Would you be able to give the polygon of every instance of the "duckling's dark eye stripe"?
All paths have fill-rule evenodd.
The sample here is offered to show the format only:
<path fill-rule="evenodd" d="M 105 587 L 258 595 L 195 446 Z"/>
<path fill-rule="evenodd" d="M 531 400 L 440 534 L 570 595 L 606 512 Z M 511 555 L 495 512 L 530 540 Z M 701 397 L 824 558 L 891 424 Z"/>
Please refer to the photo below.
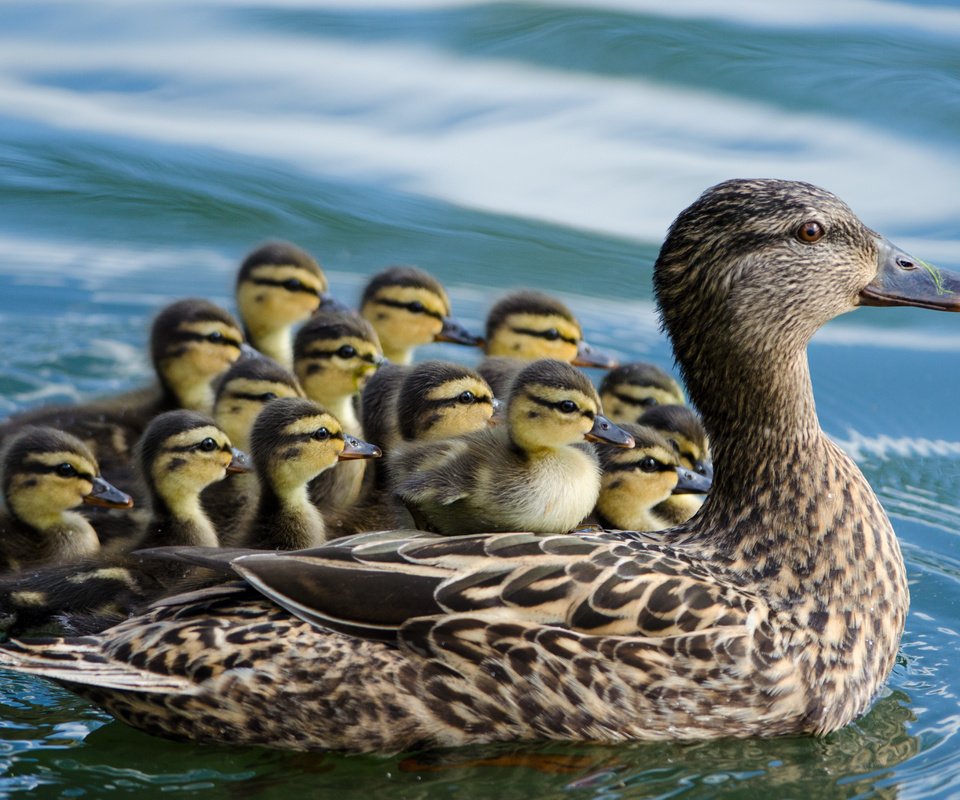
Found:
<path fill-rule="evenodd" d="M 292 443 L 295 442 L 307 442 L 315 440 L 314 436 L 315 432 L 308 432 L 310 433 L 294 434 L 287 434 L 282 437 L 283 441 Z M 342 432 L 333 432 L 328 430 L 329 435 L 327 440 L 336 439 L 344 440 L 344 436 Z"/>
<path fill-rule="evenodd" d="M 605 465 L 603 469 L 605 473 L 640 470 L 643 459 L 639 460 L 625 461 L 619 461 Z M 657 461 L 657 468 L 648 472 L 668 472 L 673 471 L 676 469 L 669 465 Z"/>
<path fill-rule="evenodd" d="M 189 452 L 198 450 L 203 442 L 193 443 L 193 444 L 172 446 L 165 448 L 169 452 Z M 219 447 L 218 450 L 223 452 L 232 453 L 231 446 L 224 444 Z"/>
<path fill-rule="evenodd" d="M 574 412 L 563 410 L 562 405 L 567 401 L 550 401 L 532 394 L 528 394 L 529 399 L 541 406 L 555 409 L 564 413 L 569 414 Z M 595 413 L 588 409 L 578 409 L 581 415 L 589 419 L 595 419 Z"/>
<path fill-rule="evenodd" d="M 330 359 L 338 355 L 340 347 L 333 350 L 314 350 L 305 354 L 303 358 L 320 359 Z M 374 364 L 378 361 L 374 353 L 360 353 L 358 352 L 350 358 L 358 358 L 369 363 Z"/>
<path fill-rule="evenodd" d="M 49 465 L 38 463 L 29 463 L 16 467 L 16 472 L 22 474 L 51 474 L 57 472 L 61 464 Z M 88 481 L 92 481 L 94 476 L 90 473 L 77 470 L 75 474 L 68 477 L 84 479 Z"/>
<path fill-rule="evenodd" d="M 463 405 L 458 396 L 450 398 L 424 399 L 420 401 L 421 407 L 428 408 L 436 408 L 450 406 Z M 474 398 L 470 405 L 484 404 L 491 405 L 493 400 L 492 396 L 480 395 L 474 395 Z"/>
<path fill-rule="evenodd" d="M 230 345 L 239 349 L 242 347 L 242 341 L 223 334 L 218 341 L 214 342 L 210 341 L 210 334 L 205 334 L 188 331 L 178 331 L 171 336 L 172 339 L 182 341 L 200 341 L 210 343 L 225 345 Z"/>
<path fill-rule="evenodd" d="M 441 321 L 445 320 L 445 315 L 422 306 L 418 301 L 412 301 L 406 302 L 383 298 L 375 298 L 374 302 L 377 304 L 395 308 L 399 308 L 404 309 L 413 313 L 419 313 L 427 315 Z"/>
<path fill-rule="evenodd" d="M 246 400 L 258 402 L 263 402 L 269 399 L 276 399 L 277 395 L 272 392 L 251 393 L 243 392 L 230 392 L 230 398 L 241 400 Z"/>
<path fill-rule="evenodd" d="M 649 397 L 635 397 L 617 392 L 613 391 L 609 393 L 620 401 L 630 405 L 645 407 L 656 404 L 655 400 Z"/>
<path fill-rule="evenodd" d="M 552 332 L 527 328 L 511 327 L 511 330 L 516 333 L 528 335 L 553 341 L 560 340 L 575 345 L 579 343 L 578 339 L 560 334 L 554 336 Z"/>
<path fill-rule="evenodd" d="M 316 297 L 320 297 L 321 293 L 319 290 L 298 281 L 298 285 L 290 285 L 291 279 L 286 280 L 265 278 L 251 278 L 250 282 L 257 285 L 273 286 L 282 288 L 292 292 L 300 292 L 310 294 Z"/>

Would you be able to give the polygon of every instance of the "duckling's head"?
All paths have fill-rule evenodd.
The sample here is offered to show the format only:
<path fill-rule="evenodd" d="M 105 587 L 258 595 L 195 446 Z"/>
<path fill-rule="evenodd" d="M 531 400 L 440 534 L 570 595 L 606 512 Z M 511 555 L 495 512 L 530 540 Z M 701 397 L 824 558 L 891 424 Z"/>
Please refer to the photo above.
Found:
<path fill-rule="evenodd" d="M 636 423 L 646 410 L 654 406 L 666 404 L 684 405 L 685 400 L 682 390 L 675 379 L 659 367 L 646 362 L 632 362 L 615 368 L 606 374 L 600 383 L 599 392 L 605 413 L 615 423 Z"/>
<path fill-rule="evenodd" d="M 231 366 L 216 382 L 213 415 L 214 421 L 227 435 L 233 445 L 243 450 L 249 449 L 250 432 L 257 416 L 267 403 L 282 397 L 303 397 L 303 391 L 292 373 L 271 359 L 264 356 L 257 356 L 242 359 Z"/>
<path fill-rule="evenodd" d="M 383 360 L 379 339 L 373 327 L 367 320 L 346 312 L 321 312 L 316 314 L 298 330 L 294 343 L 294 370 L 307 396 L 321 405 L 336 407 L 345 399 L 361 391 Z"/>
<path fill-rule="evenodd" d="M 24 428 L 6 445 L 0 458 L 0 484 L 5 502 L 10 513 L 31 527 L 42 531 L 59 521 L 63 512 L 84 503 L 104 507 L 131 507 L 133 500 L 101 478 L 96 460 L 89 448 L 75 436 L 53 428 L 28 426 Z"/>
<path fill-rule="evenodd" d="M 654 429 L 669 442 L 677 454 L 681 466 L 708 477 L 712 477 L 713 469 L 706 432 L 698 416 L 688 407 L 680 405 L 661 405 L 650 408 L 641 417 L 638 424 Z"/>
<path fill-rule="evenodd" d="M 282 398 L 266 406 L 255 421 L 251 435 L 251 454 L 261 483 L 270 487 L 277 496 L 284 497 L 305 487 L 308 481 L 341 460 L 377 457 L 381 455 L 379 448 L 345 434 L 339 420 L 313 401 L 301 398 Z"/>
<path fill-rule="evenodd" d="M 241 265 L 236 281 L 236 303 L 252 342 L 259 349 L 262 342 L 269 339 L 273 333 L 282 331 L 286 337 L 291 326 L 308 318 L 327 296 L 328 283 L 325 275 L 316 260 L 304 250 L 290 242 L 272 241 L 260 246 L 247 255 Z"/>
<path fill-rule="evenodd" d="M 404 441 L 433 441 L 479 430 L 489 425 L 495 410 L 495 402 L 492 391 L 484 379 L 473 370 L 458 364 L 436 360 L 422 362 L 413 366 L 401 385 L 397 400 L 398 426 Z"/>
<path fill-rule="evenodd" d="M 408 266 L 392 266 L 378 273 L 367 284 L 362 295 L 360 312 L 375 328 L 387 358 L 396 363 L 411 363 L 413 348 L 437 341 L 478 346 L 482 340 L 468 333 L 465 328 L 451 317 L 451 305 L 445 290 L 435 278 L 422 270 Z"/>
<path fill-rule="evenodd" d="M 209 485 L 222 479 L 230 472 L 247 472 L 252 469 L 247 456 L 233 447 L 229 438 L 208 416 L 188 410 L 176 410 L 160 414 L 149 423 L 138 444 L 138 457 L 142 475 L 147 483 L 154 501 L 176 513 L 191 514 L 199 505 L 200 492 Z"/>
<path fill-rule="evenodd" d="M 151 334 L 151 353 L 154 366 L 161 384 L 180 407 L 205 412 L 211 411 L 213 399 L 212 380 L 240 358 L 244 347 L 242 330 L 236 320 L 225 310 L 205 300 L 199 299 L 183 299 L 167 306 L 155 317 Z"/>
<path fill-rule="evenodd" d="M 601 487 L 596 509 L 608 526 L 626 530 L 649 530 L 667 527 L 668 523 L 658 524 L 651 513 L 653 508 L 677 493 L 706 493 L 710 487 L 709 479 L 682 466 L 672 444 L 656 430 L 645 426 L 626 423 L 621 427 L 633 437 L 636 447 L 629 449 L 600 444 L 597 448 L 602 470 Z"/>
<path fill-rule="evenodd" d="M 501 299 L 491 308 L 486 321 L 485 353 L 489 356 L 531 360 L 543 358 L 557 359 L 579 366 L 610 368 L 617 364 L 608 356 L 598 351 L 584 341 L 580 324 L 567 306 L 554 297 L 536 291 L 517 291 Z"/>
<path fill-rule="evenodd" d="M 553 359 L 540 359 L 529 364 L 518 374 L 512 385 L 506 412 L 511 439 L 523 451 L 527 453 L 551 449 L 586 440 L 603 441 L 625 447 L 633 447 L 632 439 L 600 413 L 600 400 L 595 388 L 584 374 L 568 363 Z"/>
<path fill-rule="evenodd" d="M 706 190 L 671 226 L 654 268 L 654 287 L 664 326 L 669 335 L 691 399 L 703 415 L 712 439 L 728 424 L 739 420 L 769 427 L 773 413 L 781 420 L 783 411 L 777 407 L 788 383 L 808 393 L 809 379 L 804 351 L 814 332 L 826 322 L 861 305 L 912 305 L 943 310 L 960 308 L 960 279 L 905 254 L 863 224 L 837 196 L 810 184 L 774 179 L 730 180 Z M 803 398 L 804 408 L 812 408 L 812 399 Z M 787 373 L 789 381 L 776 380 Z"/>

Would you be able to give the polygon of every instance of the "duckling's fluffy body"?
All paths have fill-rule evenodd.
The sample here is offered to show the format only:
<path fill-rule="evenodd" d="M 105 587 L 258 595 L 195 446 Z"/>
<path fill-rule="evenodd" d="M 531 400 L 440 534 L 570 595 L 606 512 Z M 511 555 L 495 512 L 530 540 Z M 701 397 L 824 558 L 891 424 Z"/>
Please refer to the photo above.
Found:
<path fill-rule="evenodd" d="M 903 305 L 960 310 L 960 277 L 919 264 L 862 224 L 836 196 L 808 184 L 771 180 L 728 181 L 705 192 L 672 226 L 653 271 L 656 294 L 691 399 L 702 414 L 714 454 L 715 484 L 698 516 L 667 533 L 542 536 L 508 533 L 439 538 L 398 532 L 355 537 L 305 553 L 248 555 L 228 563 L 250 588 L 163 604 L 96 637 L 3 645 L 0 658 L 6 667 L 58 680 L 134 726 L 170 737 L 227 744 L 266 744 L 283 748 L 386 751 L 516 740 L 572 740 L 608 742 L 831 733 L 867 711 L 894 663 L 909 600 L 903 559 L 888 518 L 855 463 L 822 433 L 817 420 L 805 351 L 814 332 L 828 320 L 859 305 Z"/>

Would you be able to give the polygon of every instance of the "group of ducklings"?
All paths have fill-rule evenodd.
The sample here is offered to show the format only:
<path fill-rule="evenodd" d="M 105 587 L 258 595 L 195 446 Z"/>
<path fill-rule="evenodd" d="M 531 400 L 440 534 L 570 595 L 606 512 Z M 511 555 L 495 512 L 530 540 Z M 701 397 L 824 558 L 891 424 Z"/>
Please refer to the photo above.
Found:
<path fill-rule="evenodd" d="M 106 580 L 137 597 L 166 589 L 169 567 L 130 556 L 133 550 L 164 546 L 227 546 L 288 550 L 308 548 L 347 534 L 409 526 L 447 535 L 489 531 L 567 532 L 585 526 L 655 531 L 689 519 L 709 488 L 712 471 L 705 433 L 674 378 L 651 364 L 619 365 L 584 341 L 581 325 L 564 303 L 540 292 L 518 291 L 503 298 L 489 311 L 484 337 L 473 335 L 452 317 L 448 295 L 437 279 L 414 267 L 391 267 L 375 275 L 363 290 L 357 314 L 333 300 L 318 261 L 292 243 L 270 242 L 249 253 L 237 272 L 236 299 L 242 325 L 227 311 L 202 299 L 184 299 L 166 306 L 154 320 L 150 340 L 156 385 L 82 405 L 33 409 L 0 423 L 2 491 L 6 509 L 0 520 L 0 610 L 11 628 L 73 610 L 102 615 L 116 597 L 100 585 Z M 437 359 L 413 364 L 415 349 L 434 341 L 482 347 L 485 356 L 476 369 Z M 610 369 L 597 390 L 577 365 Z M 56 587 L 66 583 L 71 590 L 58 600 Z"/>

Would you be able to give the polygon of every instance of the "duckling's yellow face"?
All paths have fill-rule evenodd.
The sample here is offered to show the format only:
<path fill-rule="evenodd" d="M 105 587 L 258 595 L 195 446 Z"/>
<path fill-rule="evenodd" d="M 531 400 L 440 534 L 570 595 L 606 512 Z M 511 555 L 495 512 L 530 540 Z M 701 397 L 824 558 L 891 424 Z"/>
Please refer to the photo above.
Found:
<path fill-rule="evenodd" d="M 575 359 L 582 336 L 580 326 L 574 321 L 559 314 L 519 312 L 507 316 L 486 342 L 485 351 L 488 356 L 502 356 L 528 360 L 551 358 L 570 363 Z"/>
<path fill-rule="evenodd" d="M 166 385 L 174 392 L 183 408 L 208 412 L 212 404 L 211 381 L 226 370 L 240 357 L 244 334 L 237 328 L 225 322 L 213 320 L 181 322 L 166 344 L 163 355 L 158 361 L 158 369 Z"/>
<path fill-rule="evenodd" d="M 345 399 L 361 391 L 382 360 L 379 344 L 360 337 L 347 336 L 334 339 L 318 339 L 311 343 L 294 363 L 294 369 L 307 397 L 322 405 L 336 406 Z"/>
<path fill-rule="evenodd" d="M 249 449 L 249 436 L 255 419 L 266 404 L 280 397 L 303 397 L 300 388 L 280 381 L 262 380 L 241 377 L 233 380 L 220 388 L 213 410 L 213 418 L 235 446 L 245 450 Z"/>
<path fill-rule="evenodd" d="M 6 477 L 7 487 L 6 501 L 12 513 L 27 524 L 39 530 L 44 530 L 59 521 L 64 511 L 79 506 L 94 489 L 94 482 L 99 473 L 97 464 L 80 454 L 67 449 L 59 451 L 31 452 L 18 464 L 10 466 Z"/>
<path fill-rule="evenodd" d="M 285 329 L 309 317 L 320 305 L 321 295 L 328 288 L 325 276 L 293 264 L 262 264 L 252 269 L 237 286 L 236 299 L 239 311 L 253 338 L 258 338 L 272 331 Z"/>
<path fill-rule="evenodd" d="M 200 493 L 209 485 L 224 478 L 234 458 L 233 447 L 227 434 L 214 425 L 206 425 L 174 433 L 165 440 L 150 465 L 152 483 L 158 494 L 173 509 L 189 507 L 198 501 Z"/>
<path fill-rule="evenodd" d="M 710 462 L 710 453 L 706 442 L 696 442 L 677 432 L 662 432 L 675 449 L 680 465 L 687 469 L 697 471 L 698 463 Z"/>
<path fill-rule="evenodd" d="M 430 390 L 423 399 L 421 405 L 422 411 L 416 421 L 416 440 L 431 441 L 448 438 L 479 430 L 489 425 L 494 412 L 492 392 L 486 383 L 470 376 L 466 376 L 447 382 Z"/>
<path fill-rule="evenodd" d="M 392 362 L 405 363 L 409 361 L 408 353 L 413 348 L 433 342 L 444 328 L 444 319 L 450 315 L 450 303 L 445 295 L 440 295 L 424 287 L 416 286 L 384 285 L 361 307 L 361 315 L 372 324 L 382 344 L 384 353 Z"/>
<path fill-rule="evenodd" d="M 572 387 L 568 388 L 548 384 L 528 383 L 519 388 L 511 399 L 506 413 L 512 440 L 527 452 L 545 449 L 550 449 L 582 441 L 593 427 L 595 419 L 600 412 L 598 398 Z"/>
<path fill-rule="evenodd" d="M 647 385 L 640 385 L 633 383 L 621 383 L 605 387 L 601 393 L 601 399 L 605 414 L 615 423 L 637 423 L 646 410 L 657 405 L 684 404 L 684 398 L 676 393 L 659 386 Z"/>
<path fill-rule="evenodd" d="M 258 461 L 257 467 L 261 474 L 266 473 L 276 492 L 282 495 L 306 485 L 313 477 L 336 464 L 345 448 L 345 434 L 339 421 L 332 415 L 324 411 L 298 418 L 287 424 L 277 433 L 273 448 L 267 456 L 269 463 L 265 464 Z"/>
<path fill-rule="evenodd" d="M 649 529 L 649 513 L 652 508 L 670 497 L 678 482 L 678 459 L 676 454 L 662 445 L 657 444 L 613 451 L 603 470 L 597 509 L 612 526 L 621 529 Z"/>

